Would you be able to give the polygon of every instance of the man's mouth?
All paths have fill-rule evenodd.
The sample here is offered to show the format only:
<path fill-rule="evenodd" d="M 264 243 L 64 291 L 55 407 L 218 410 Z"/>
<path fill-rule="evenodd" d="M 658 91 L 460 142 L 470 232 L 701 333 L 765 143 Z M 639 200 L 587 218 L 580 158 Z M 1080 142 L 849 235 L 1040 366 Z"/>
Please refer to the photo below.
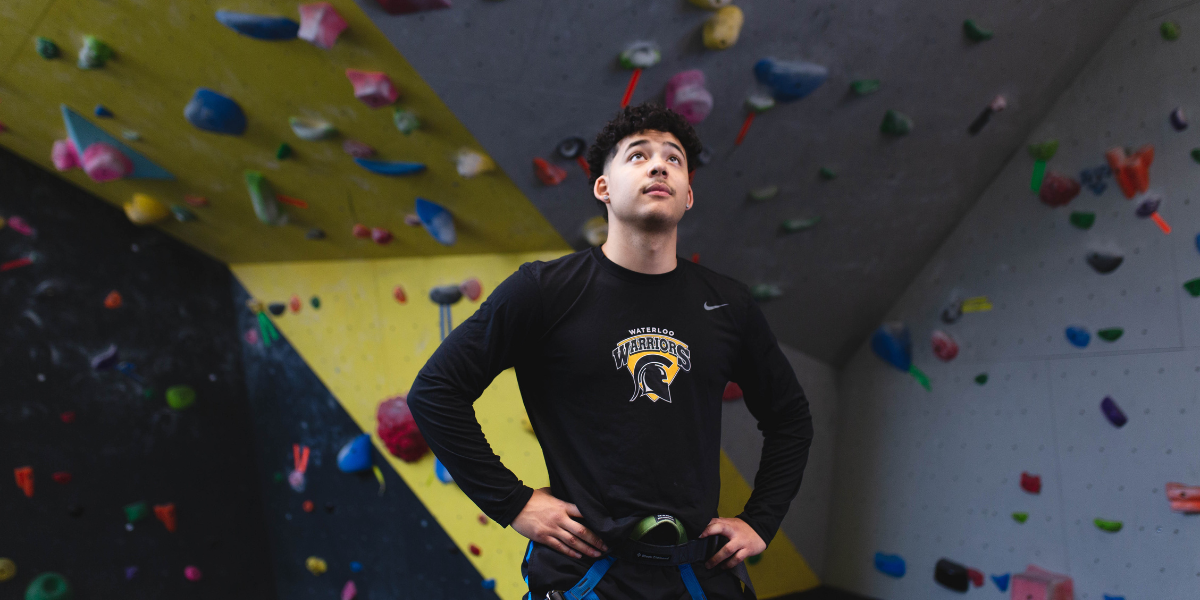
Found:
<path fill-rule="evenodd" d="M 644 194 L 654 196 L 672 196 L 675 191 L 665 184 L 657 183 L 646 187 L 643 191 Z"/>

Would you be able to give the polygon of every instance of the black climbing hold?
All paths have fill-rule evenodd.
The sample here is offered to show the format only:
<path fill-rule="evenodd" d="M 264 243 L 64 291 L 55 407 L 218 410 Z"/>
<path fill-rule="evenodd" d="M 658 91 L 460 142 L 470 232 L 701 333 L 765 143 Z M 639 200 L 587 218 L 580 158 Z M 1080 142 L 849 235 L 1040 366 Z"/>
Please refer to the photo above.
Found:
<path fill-rule="evenodd" d="M 335 511 L 335 505 L 332 503 L 326 503 L 324 506 L 325 511 L 329 514 L 333 514 Z"/>
<path fill-rule="evenodd" d="M 307 231 L 305 235 L 306 239 L 313 240 L 320 240 L 325 238 L 326 236 L 325 232 L 319 228 L 312 228 Z"/>
<path fill-rule="evenodd" d="M 286 304 L 281 302 L 277 302 L 275 303 L 271 303 L 268 305 L 268 309 L 271 314 L 275 316 L 280 316 L 285 313 L 286 308 Z"/>
<path fill-rule="evenodd" d="M 444 285 L 431 289 L 429 297 L 435 303 L 441 305 L 451 305 L 460 301 L 463 295 L 459 285 Z"/>
<path fill-rule="evenodd" d="M 934 577 L 936 582 L 952 590 L 961 592 L 965 592 L 969 590 L 970 583 L 967 568 L 950 560 L 943 558 L 938 561 L 935 567 L 935 572 Z"/>
<path fill-rule="evenodd" d="M 570 137 L 560 142 L 556 149 L 557 154 L 565 159 L 573 159 L 583 155 L 587 148 L 587 142 L 583 138 L 575 137 Z"/>
<path fill-rule="evenodd" d="M 1086 257 L 1087 263 L 1097 272 L 1101 274 L 1107 274 L 1116 270 L 1123 262 L 1124 258 L 1123 255 L 1098 252 L 1089 252 Z"/>

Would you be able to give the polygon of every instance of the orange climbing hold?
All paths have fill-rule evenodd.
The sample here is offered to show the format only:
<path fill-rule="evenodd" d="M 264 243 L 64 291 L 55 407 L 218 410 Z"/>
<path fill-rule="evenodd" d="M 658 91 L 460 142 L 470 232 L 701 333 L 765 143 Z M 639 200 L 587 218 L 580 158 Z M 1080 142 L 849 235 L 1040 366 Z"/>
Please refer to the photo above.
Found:
<path fill-rule="evenodd" d="M 33 467 L 29 466 L 23 466 L 14 469 L 16 484 L 24 493 L 28 497 L 32 497 L 34 493 Z"/>
<path fill-rule="evenodd" d="M 305 500 L 302 504 L 302 509 L 307 513 L 312 513 L 314 509 L 314 503 L 310 500 Z"/>
<path fill-rule="evenodd" d="M 122 306 L 123 302 L 123 299 L 121 295 L 118 291 L 114 290 L 107 295 L 104 301 L 105 308 L 110 309 L 116 309 Z"/>
<path fill-rule="evenodd" d="M 1147 144 L 1132 154 L 1127 154 L 1124 148 L 1113 148 L 1106 153 L 1106 158 L 1123 193 L 1127 199 L 1131 199 L 1137 194 L 1147 191 L 1149 184 L 1149 175 L 1148 170 L 1154 158 L 1154 147 Z"/>
<path fill-rule="evenodd" d="M 1200 486 L 1189 486 L 1180 483 L 1172 482 L 1166 484 L 1166 494 L 1169 501 L 1170 509 L 1177 512 L 1190 513 L 1200 513 Z"/>
<path fill-rule="evenodd" d="M 172 502 L 167 504 L 155 505 L 153 510 L 156 518 L 161 521 L 169 532 L 175 532 L 177 526 L 175 506 Z"/>
<path fill-rule="evenodd" d="M 298 295 L 293 295 L 290 299 L 289 303 L 289 307 L 292 313 L 297 313 L 301 311 L 302 303 Z"/>
<path fill-rule="evenodd" d="M 406 303 L 406 295 L 403 286 L 397 285 L 393 291 L 393 296 L 397 302 L 402 304 Z"/>

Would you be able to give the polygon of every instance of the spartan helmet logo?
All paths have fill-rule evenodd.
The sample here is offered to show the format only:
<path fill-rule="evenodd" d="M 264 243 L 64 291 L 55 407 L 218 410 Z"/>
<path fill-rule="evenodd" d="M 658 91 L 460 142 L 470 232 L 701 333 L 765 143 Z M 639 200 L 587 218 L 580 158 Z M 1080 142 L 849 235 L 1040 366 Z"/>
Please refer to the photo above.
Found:
<path fill-rule="evenodd" d="M 690 371 L 690 352 L 686 344 L 668 336 L 655 334 L 643 334 L 628 338 L 619 343 L 613 353 L 614 360 L 618 369 L 624 368 L 628 370 L 634 383 L 634 391 L 630 401 L 634 401 L 643 396 L 654 402 L 661 400 L 671 403 L 670 385 L 680 370 Z"/>

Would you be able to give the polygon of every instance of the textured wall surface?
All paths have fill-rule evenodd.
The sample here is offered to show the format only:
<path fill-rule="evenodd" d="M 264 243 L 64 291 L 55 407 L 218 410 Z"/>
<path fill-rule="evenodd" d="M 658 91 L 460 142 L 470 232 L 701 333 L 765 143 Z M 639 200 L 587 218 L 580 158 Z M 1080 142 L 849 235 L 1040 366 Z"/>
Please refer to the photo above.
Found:
<path fill-rule="evenodd" d="M 1175 132 L 1167 118 L 1174 108 L 1196 114 L 1200 7 L 1155 0 L 1136 5 L 1027 141 L 1061 140 L 1061 148 L 1048 167 L 1072 177 L 1104 163 L 1109 147 L 1153 144 L 1157 154 L 1150 172 L 1150 191 L 1164 198 L 1159 214 L 1174 228 L 1168 236 L 1133 211 L 1141 196 L 1128 201 L 1112 179 L 1100 195 L 1086 188 L 1066 207 L 1049 208 L 1029 190 L 1033 159 L 1023 151 L 1015 156 L 887 316 L 911 325 L 915 362 L 933 380 L 930 393 L 862 347 L 840 377 L 841 405 L 828 582 L 888 600 L 948 598 L 955 595 L 933 583 L 936 559 L 946 557 L 991 575 L 1020 571 L 1031 562 L 1075 577 L 1076 598 L 1099 600 L 1105 594 L 1133 598 L 1192 599 L 1200 582 L 1200 520 L 1170 511 L 1163 487 L 1169 481 L 1200 485 L 1200 394 L 1199 300 L 1191 297 L 1181 284 L 1200 275 L 1195 233 L 1200 230 L 1200 168 L 1188 155 L 1200 142 L 1196 128 Z M 950 326 L 938 317 L 953 296 L 987 295 L 995 309 L 966 315 Z M 872 569 L 874 552 L 900 553 L 908 562 L 908 576 L 894 580 Z M 959 357 L 945 364 L 931 354 L 930 333 L 939 328 L 951 334 L 962 348 Z M 1093 248 L 1123 252 L 1124 264 L 1105 276 L 1090 268 L 1084 257 Z M 1099 406 L 1110 395 L 1130 419 L 1122 429 L 1109 424 Z M 1093 339 L 1085 349 L 1071 346 L 1063 331 L 1072 324 L 1090 329 Z M 1042 493 L 1033 496 L 1018 487 L 1022 470 L 1042 476 Z M 1179 22 L 1184 33 L 1176 42 L 1164 41 L 1158 30 L 1164 19 Z M 1067 221 L 1072 211 L 1095 213 L 1095 224 L 1085 231 Z M 1123 327 L 1124 335 L 1112 343 L 1097 338 L 1097 329 Z M 1097 518 L 1124 522 L 1118 533 L 1105 532 L 1092 523 Z M 1024 525 L 1011 518 L 1013 512 L 1028 512 Z M 973 380 L 981 372 L 990 376 L 983 386 Z"/>

